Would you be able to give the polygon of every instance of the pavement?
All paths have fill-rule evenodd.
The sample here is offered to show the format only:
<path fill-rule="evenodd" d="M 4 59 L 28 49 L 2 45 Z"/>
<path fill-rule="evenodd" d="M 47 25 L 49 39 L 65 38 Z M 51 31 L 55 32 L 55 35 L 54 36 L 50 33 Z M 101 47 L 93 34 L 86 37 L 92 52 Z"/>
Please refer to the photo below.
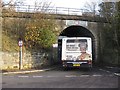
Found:
<path fill-rule="evenodd" d="M 40 72 L 52 70 L 56 68 L 56 64 L 55 66 L 45 68 L 39 69 L 35 70 L 37 69 L 24 70 L 11 71 L 2 72 L 3 75 L 12 74 L 23 74 L 36 72 Z"/>
<path fill-rule="evenodd" d="M 56 67 L 60 67 L 60 65 L 55 65 L 53 66 L 48 67 L 40 69 L 35 70 L 37 69 L 24 70 L 10 71 L 2 72 L 3 75 L 12 74 L 24 74 L 36 72 L 40 72 L 49 71 L 55 69 Z M 115 68 L 111 67 L 107 67 L 103 69 L 100 69 L 107 72 L 114 72 L 115 75 L 120 76 L 120 68 L 115 67 L 117 68 Z"/>
<path fill-rule="evenodd" d="M 105 69 L 107 72 L 113 72 L 114 74 L 115 75 L 120 76 L 120 68 L 118 67 L 112 67 L 106 66 Z"/>

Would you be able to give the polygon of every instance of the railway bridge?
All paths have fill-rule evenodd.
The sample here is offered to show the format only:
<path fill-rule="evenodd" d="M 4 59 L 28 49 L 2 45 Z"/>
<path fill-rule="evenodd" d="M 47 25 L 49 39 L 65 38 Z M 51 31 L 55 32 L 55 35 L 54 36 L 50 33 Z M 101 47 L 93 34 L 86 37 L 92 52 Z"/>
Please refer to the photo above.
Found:
<path fill-rule="evenodd" d="M 3 11 L 3 12 L 1 16 L 3 17 L 1 18 L 25 18 L 34 19 L 34 17 L 33 16 L 38 14 L 42 12 L 44 12 L 44 14 L 43 18 L 48 19 L 55 17 L 53 18 L 59 20 L 66 22 L 66 25 L 61 26 L 62 31 L 59 36 L 69 36 L 73 37 L 78 36 L 88 36 L 92 37 L 93 43 L 92 42 L 94 49 L 94 53 L 95 57 L 94 58 L 94 62 L 99 62 L 100 60 L 100 48 L 99 48 L 101 44 L 101 42 L 100 42 L 102 38 L 100 36 L 101 31 L 104 24 L 109 23 L 111 23 L 106 20 L 106 19 L 101 17 L 97 15 L 85 15 L 85 13 L 86 11 L 82 9 L 65 8 L 57 7 L 58 8 L 54 8 L 48 7 L 50 8 L 44 8 L 45 10 L 40 9 L 40 7 L 39 6 L 40 12 L 38 9 L 32 6 L 23 6 L 19 7 L 17 6 L 13 6 L 16 8 L 16 12 L 12 13 L 6 12 Z M 37 11 L 35 10 L 37 9 Z"/>

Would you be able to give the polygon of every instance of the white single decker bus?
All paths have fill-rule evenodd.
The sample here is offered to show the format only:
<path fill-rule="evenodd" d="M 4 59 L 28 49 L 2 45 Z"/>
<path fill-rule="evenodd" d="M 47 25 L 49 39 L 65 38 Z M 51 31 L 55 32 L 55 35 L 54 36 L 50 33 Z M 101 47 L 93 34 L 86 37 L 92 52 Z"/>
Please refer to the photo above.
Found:
<path fill-rule="evenodd" d="M 62 61 L 62 66 L 66 68 L 67 67 L 86 67 L 91 68 L 92 66 L 92 39 L 89 37 L 65 37 L 63 38 L 62 39 L 62 53 L 61 57 Z"/>

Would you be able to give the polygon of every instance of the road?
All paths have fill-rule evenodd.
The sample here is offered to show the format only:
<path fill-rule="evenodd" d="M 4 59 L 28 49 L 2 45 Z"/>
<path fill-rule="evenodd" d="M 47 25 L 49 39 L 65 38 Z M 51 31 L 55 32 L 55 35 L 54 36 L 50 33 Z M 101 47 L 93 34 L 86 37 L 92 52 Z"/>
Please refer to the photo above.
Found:
<path fill-rule="evenodd" d="M 57 67 L 53 70 L 42 72 L 30 73 L 26 74 L 22 74 L 4 75 L 2 77 L 2 88 L 117 88 L 118 86 L 118 77 L 120 76 L 115 75 L 113 72 L 105 70 L 101 68 L 96 67 L 91 70 L 91 71 L 84 69 L 72 69 L 66 70 L 66 71 L 60 68 L 61 67 Z"/>

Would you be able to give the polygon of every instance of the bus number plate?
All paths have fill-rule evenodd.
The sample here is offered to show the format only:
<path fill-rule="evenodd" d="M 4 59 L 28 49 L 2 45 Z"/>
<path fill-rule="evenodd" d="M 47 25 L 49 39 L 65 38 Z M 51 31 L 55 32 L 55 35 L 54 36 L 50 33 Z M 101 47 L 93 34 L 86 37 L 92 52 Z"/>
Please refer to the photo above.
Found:
<path fill-rule="evenodd" d="M 80 66 L 80 64 L 73 64 L 73 66 Z"/>

